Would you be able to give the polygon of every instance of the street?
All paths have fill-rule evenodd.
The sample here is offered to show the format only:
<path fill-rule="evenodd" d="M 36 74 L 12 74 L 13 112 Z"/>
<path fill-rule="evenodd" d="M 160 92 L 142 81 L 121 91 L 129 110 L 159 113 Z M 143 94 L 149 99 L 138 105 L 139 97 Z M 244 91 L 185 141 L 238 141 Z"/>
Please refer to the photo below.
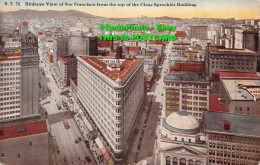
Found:
<path fill-rule="evenodd" d="M 49 63 L 46 55 L 43 50 L 39 49 L 40 60 L 39 69 L 39 75 L 40 79 L 39 83 L 40 87 L 40 102 L 41 106 L 45 109 L 48 115 L 48 119 L 50 126 L 51 134 L 58 146 L 50 146 L 54 148 L 54 152 L 58 152 L 54 154 L 58 156 L 57 160 L 59 160 L 58 164 L 72 165 L 73 164 L 80 165 L 87 164 L 92 165 L 96 165 L 95 160 L 90 151 L 86 146 L 84 139 L 78 127 L 74 118 L 74 104 L 70 103 L 64 95 L 60 95 L 61 90 L 58 86 L 55 80 Z M 66 118 L 70 127 L 69 129 L 64 128 L 63 119 Z M 60 111 L 57 106 L 58 100 L 61 105 Z M 86 158 L 89 158 L 91 161 L 87 162 Z M 64 104 L 61 103 L 64 102 Z"/>

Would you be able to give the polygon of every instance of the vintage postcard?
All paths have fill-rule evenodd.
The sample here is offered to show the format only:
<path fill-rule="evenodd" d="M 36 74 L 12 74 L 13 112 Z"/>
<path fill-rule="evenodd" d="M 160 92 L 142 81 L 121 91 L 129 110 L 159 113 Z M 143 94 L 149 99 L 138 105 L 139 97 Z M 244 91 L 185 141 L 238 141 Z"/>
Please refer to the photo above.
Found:
<path fill-rule="evenodd" d="M 0 0 L 0 165 L 259 165 L 260 158 L 260 0 L 252 0 L 120 0 Z"/>

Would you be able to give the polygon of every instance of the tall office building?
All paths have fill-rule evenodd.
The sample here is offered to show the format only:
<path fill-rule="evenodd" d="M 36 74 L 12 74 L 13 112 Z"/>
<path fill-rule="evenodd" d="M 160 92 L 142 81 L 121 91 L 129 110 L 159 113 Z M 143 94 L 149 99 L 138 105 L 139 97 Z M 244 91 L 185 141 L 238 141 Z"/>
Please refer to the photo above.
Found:
<path fill-rule="evenodd" d="M 201 120 L 205 111 L 208 111 L 209 107 L 209 95 L 210 85 L 209 81 L 205 78 L 201 76 L 200 76 L 196 73 L 182 72 L 178 72 L 180 73 L 171 73 L 166 75 L 164 79 L 166 94 L 165 97 L 166 97 L 165 101 L 166 117 L 175 112 L 181 111 L 181 110 L 189 112 L 189 114 L 198 120 Z"/>
<path fill-rule="evenodd" d="M 256 72 L 257 58 L 257 53 L 254 52 L 247 49 L 226 49 L 221 46 L 217 45 L 208 45 L 207 48 L 205 61 L 206 67 L 206 72 L 210 79 L 212 78 L 212 74 L 216 71 L 222 71 L 241 72 L 248 72 L 252 73 Z"/>
<path fill-rule="evenodd" d="M 128 139 L 141 106 L 145 97 L 144 90 L 144 82 L 143 59 L 126 59 L 100 58 L 79 56 L 77 57 L 78 63 L 77 96 L 80 103 L 81 103 L 88 115 L 92 124 L 94 125 L 103 141 L 105 146 L 116 163 L 122 161 L 123 155 L 128 146 Z"/>
<path fill-rule="evenodd" d="M 207 26 L 190 26 L 190 36 L 191 38 L 195 38 L 203 40 L 203 39 L 207 39 Z"/>
<path fill-rule="evenodd" d="M 246 25 L 241 29 L 235 29 L 235 48 L 238 49 L 248 49 L 252 51 L 257 52 L 258 50 L 258 31 L 251 26 L 250 25 Z"/>
<path fill-rule="evenodd" d="M 66 56 L 64 57 L 60 57 L 58 63 L 60 74 L 60 76 L 62 80 L 62 84 L 65 86 L 69 86 L 70 84 L 70 79 L 72 78 L 76 78 L 77 76 L 77 61 L 75 57 L 73 56 Z"/>
<path fill-rule="evenodd" d="M 65 36 L 61 35 L 62 36 L 56 36 L 54 37 L 53 48 L 54 49 L 53 52 L 53 60 L 54 64 L 57 64 L 59 57 L 63 57 L 67 55 L 68 55 L 69 51 L 69 38 Z"/>
<path fill-rule="evenodd" d="M 22 40 L 21 61 L 21 116 L 29 116 L 38 114 L 39 98 L 39 77 L 38 79 L 39 71 L 39 64 L 38 45 L 38 41 L 36 37 L 33 33 L 30 32 L 23 36 Z"/>
<path fill-rule="evenodd" d="M 14 119 L 20 117 L 20 65 L 20 54 L 8 54 L 4 55 L 0 55 L 0 121 L 5 120 Z"/>
<path fill-rule="evenodd" d="M 92 56 L 97 56 L 98 54 L 98 37 L 96 36 L 94 37 L 87 37 L 86 40 L 86 54 Z"/>

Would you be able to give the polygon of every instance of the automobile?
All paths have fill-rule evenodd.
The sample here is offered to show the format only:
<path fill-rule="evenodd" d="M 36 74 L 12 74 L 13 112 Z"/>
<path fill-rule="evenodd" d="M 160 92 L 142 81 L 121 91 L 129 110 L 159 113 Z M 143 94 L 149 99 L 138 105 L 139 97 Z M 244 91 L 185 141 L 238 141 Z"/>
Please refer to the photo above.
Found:
<path fill-rule="evenodd" d="M 91 160 L 89 156 L 86 156 L 85 158 L 87 161 L 88 162 L 92 161 Z"/>
<path fill-rule="evenodd" d="M 77 140 L 82 141 L 82 138 L 80 137 L 77 138 L 79 139 Z"/>
<path fill-rule="evenodd" d="M 79 143 L 78 139 L 75 139 L 75 143 Z"/>
<path fill-rule="evenodd" d="M 163 93 L 160 95 L 163 96 Z"/>

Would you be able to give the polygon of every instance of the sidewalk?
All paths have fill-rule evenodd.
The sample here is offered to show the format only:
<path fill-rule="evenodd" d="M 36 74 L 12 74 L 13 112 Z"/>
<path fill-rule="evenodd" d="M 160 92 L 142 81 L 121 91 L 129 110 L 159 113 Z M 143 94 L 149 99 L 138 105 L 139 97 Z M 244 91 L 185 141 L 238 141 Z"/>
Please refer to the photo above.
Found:
<path fill-rule="evenodd" d="M 145 129 L 144 124 L 145 120 L 146 122 L 149 115 L 150 102 L 151 102 L 153 96 L 147 96 L 147 99 L 145 104 L 144 107 L 143 111 L 140 111 L 141 114 L 138 114 L 137 123 L 136 122 L 134 129 L 133 127 L 134 133 L 133 137 L 132 139 L 132 143 L 130 144 L 131 148 L 129 148 L 127 155 L 127 161 L 126 159 L 127 164 L 133 164 L 137 162 L 138 160 L 138 154 L 140 150 L 141 146 L 141 144 Z M 136 132 L 138 133 L 136 135 L 135 132 Z M 135 131 L 136 129 L 137 131 Z"/>

